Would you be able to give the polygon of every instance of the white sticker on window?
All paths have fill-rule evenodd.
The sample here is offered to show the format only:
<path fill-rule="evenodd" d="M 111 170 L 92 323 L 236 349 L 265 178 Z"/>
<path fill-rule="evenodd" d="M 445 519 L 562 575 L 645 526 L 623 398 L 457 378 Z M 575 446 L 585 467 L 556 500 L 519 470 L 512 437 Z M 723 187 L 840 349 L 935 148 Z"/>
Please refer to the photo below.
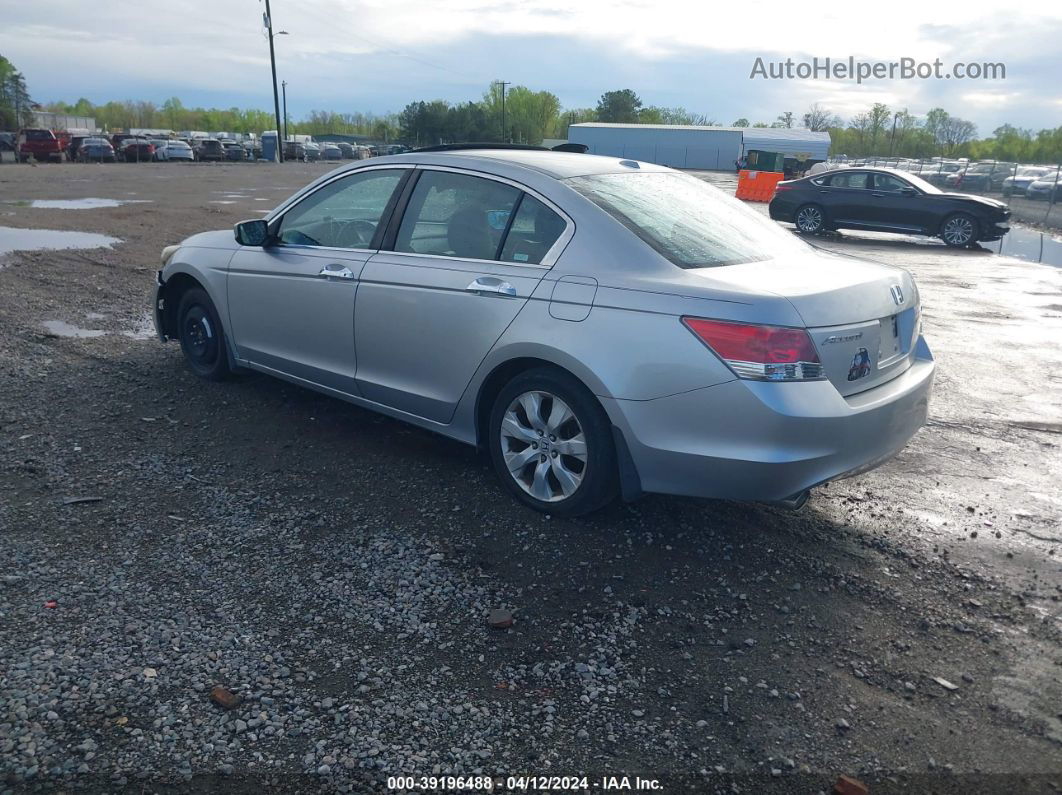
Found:
<path fill-rule="evenodd" d="M 519 261 L 524 262 L 528 261 L 529 257 L 527 254 L 519 253 L 514 253 L 513 257 L 514 261 Z"/>

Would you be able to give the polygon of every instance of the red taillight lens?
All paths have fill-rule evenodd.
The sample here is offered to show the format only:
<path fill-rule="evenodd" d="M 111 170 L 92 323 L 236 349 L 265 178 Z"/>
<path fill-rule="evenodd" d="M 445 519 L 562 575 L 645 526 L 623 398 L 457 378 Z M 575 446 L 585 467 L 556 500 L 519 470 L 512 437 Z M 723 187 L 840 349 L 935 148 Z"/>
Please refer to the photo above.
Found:
<path fill-rule="evenodd" d="M 683 316 L 682 323 L 723 360 L 741 378 L 778 381 L 812 380 L 822 378 L 822 366 L 811 338 L 805 329 L 756 325 Z"/>
<path fill-rule="evenodd" d="M 781 182 L 776 185 L 775 193 L 782 192 L 794 189 L 794 185 Z"/>

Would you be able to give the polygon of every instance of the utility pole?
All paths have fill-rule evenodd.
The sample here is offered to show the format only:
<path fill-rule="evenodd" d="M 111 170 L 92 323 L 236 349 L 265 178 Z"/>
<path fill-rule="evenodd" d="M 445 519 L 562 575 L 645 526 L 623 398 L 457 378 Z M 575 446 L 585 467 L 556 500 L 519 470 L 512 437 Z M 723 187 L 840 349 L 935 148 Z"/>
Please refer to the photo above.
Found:
<path fill-rule="evenodd" d="M 286 106 L 286 81 L 282 81 L 283 105 L 283 137 L 286 142 L 288 133 L 288 116 Z"/>
<path fill-rule="evenodd" d="M 268 35 L 271 66 L 275 116 L 277 127 L 277 135 L 279 140 L 281 134 L 281 119 L 279 93 L 277 84 L 276 67 L 270 4 L 269 0 L 265 0 L 265 11 L 264 20 Z M 276 162 L 283 163 L 283 142 L 278 140 L 274 158 Z"/>
<path fill-rule="evenodd" d="M 496 81 L 501 87 L 501 117 L 502 137 L 503 141 L 508 142 L 510 137 L 507 131 L 505 102 L 506 88 L 512 82 L 504 81 Z"/>
<path fill-rule="evenodd" d="M 897 120 L 900 114 L 902 112 L 898 111 L 894 113 L 890 143 L 890 157 L 892 156 L 895 143 L 896 126 Z"/>

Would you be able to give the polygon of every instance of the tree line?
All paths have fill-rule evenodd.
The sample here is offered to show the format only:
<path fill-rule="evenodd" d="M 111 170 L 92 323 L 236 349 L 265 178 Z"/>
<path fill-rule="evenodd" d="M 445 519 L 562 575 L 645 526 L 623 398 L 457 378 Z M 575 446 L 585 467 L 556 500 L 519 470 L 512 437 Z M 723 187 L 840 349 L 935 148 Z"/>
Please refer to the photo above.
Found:
<path fill-rule="evenodd" d="M 498 82 L 490 84 L 478 101 L 453 103 L 442 100 L 410 101 L 401 112 L 388 114 L 355 113 L 315 110 L 286 126 L 290 134 L 345 134 L 386 142 L 401 142 L 417 146 L 461 141 L 538 143 L 547 138 L 566 138 L 569 125 L 587 121 L 640 124 L 719 125 L 716 117 L 684 108 L 646 105 L 631 88 L 604 92 L 594 107 L 564 109 L 558 97 L 548 91 L 513 85 L 504 90 Z M 1062 127 L 1036 131 L 1004 124 L 980 140 L 974 123 L 935 107 L 922 116 L 878 103 L 846 120 L 817 102 L 801 115 L 786 110 L 770 121 L 739 118 L 730 124 L 734 127 L 799 127 L 831 133 L 831 155 L 929 158 L 939 156 L 1051 163 L 1062 161 Z M 177 96 L 160 104 L 139 100 L 112 101 L 97 105 L 82 97 L 74 103 L 52 102 L 42 108 L 51 112 L 94 117 L 98 126 L 110 130 L 149 128 L 260 133 L 277 127 L 273 113 L 259 109 L 186 107 Z M 24 78 L 7 59 L 0 55 L 0 128 L 13 129 L 30 122 L 29 109 L 41 109 L 31 101 Z"/>

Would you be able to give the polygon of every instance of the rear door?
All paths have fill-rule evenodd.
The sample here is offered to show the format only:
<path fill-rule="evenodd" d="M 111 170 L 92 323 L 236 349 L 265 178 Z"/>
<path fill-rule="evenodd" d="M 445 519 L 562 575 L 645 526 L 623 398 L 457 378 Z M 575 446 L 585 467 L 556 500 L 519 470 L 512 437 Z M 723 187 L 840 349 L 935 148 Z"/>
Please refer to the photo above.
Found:
<path fill-rule="evenodd" d="M 872 215 L 869 205 L 869 172 L 854 170 L 842 170 L 831 175 L 823 197 L 827 216 L 831 221 L 842 225 L 849 223 L 856 225 L 868 224 Z"/>
<path fill-rule="evenodd" d="M 382 225 L 394 205 L 402 178 L 411 172 L 410 168 L 391 167 L 358 170 L 328 182 L 294 204 L 274 223 L 276 242 L 266 248 L 242 247 L 230 261 L 228 277 L 228 305 L 232 337 L 239 357 L 257 365 L 347 394 L 356 394 L 354 327 L 355 299 L 362 269 L 383 236 Z"/>
<path fill-rule="evenodd" d="M 502 333 L 518 314 L 575 228 L 557 209 L 517 184 L 502 179 L 453 169 L 419 168 L 415 185 L 409 188 L 404 214 L 388 233 L 394 237 L 365 266 L 358 291 L 355 318 L 358 388 L 364 397 L 390 407 L 439 422 L 448 422 L 474 373 Z"/>

